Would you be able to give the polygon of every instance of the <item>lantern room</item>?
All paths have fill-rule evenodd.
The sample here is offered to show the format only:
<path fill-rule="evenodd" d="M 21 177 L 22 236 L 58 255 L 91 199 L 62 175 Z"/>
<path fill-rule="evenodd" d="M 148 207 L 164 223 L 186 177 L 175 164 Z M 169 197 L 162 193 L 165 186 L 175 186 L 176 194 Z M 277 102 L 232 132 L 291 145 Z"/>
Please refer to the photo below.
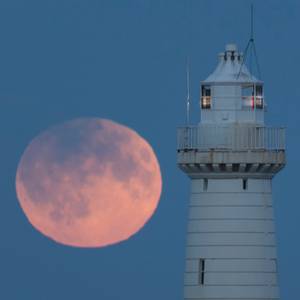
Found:
<path fill-rule="evenodd" d="M 219 53 L 219 62 L 217 67 L 213 73 L 201 84 L 201 97 L 200 101 L 201 113 L 201 123 L 205 123 L 218 124 L 223 123 L 228 124 L 233 123 L 260 124 L 264 125 L 264 113 L 266 109 L 266 105 L 264 98 L 263 82 L 259 80 L 250 73 L 244 62 L 243 54 L 240 51 L 239 53 L 235 44 L 230 44 L 226 46 L 225 52 Z"/>

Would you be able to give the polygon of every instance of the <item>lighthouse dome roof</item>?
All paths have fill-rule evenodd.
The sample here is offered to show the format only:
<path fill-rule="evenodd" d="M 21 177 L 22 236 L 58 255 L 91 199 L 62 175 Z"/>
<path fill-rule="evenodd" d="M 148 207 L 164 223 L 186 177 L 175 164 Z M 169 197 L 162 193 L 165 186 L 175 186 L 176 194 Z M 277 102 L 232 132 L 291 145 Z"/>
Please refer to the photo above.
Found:
<path fill-rule="evenodd" d="M 210 75 L 209 75 L 207 79 L 202 82 L 205 84 L 215 84 L 230 83 L 234 84 L 261 83 L 263 82 L 259 80 L 254 76 L 250 73 L 247 67 L 244 62 L 243 52 L 238 52 L 236 44 L 227 44 L 225 51 L 219 54 L 219 63 L 214 72 Z"/>

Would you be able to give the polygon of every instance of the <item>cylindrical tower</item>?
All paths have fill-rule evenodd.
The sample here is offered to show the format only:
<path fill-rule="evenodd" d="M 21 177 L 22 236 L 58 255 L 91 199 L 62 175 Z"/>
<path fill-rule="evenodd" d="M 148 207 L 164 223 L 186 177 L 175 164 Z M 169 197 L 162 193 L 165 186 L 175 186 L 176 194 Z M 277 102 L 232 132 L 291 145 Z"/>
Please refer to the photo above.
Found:
<path fill-rule="evenodd" d="M 197 125 L 178 128 L 178 138 L 177 161 L 179 168 L 191 178 L 191 189 L 186 250 L 186 265 L 184 283 L 184 299 L 264 300 L 279 299 L 276 246 L 272 200 L 272 177 L 285 166 L 285 128 L 265 127 L 264 122 L 264 114 L 266 110 L 266 104 L 263 93 L 263 83 L 254 77 L 243 63 L 242 54 L 238 52 L 235 45 L 226 45 L 226 52 L 219 54 L 219 63 L 215 71 L 201 84 L 201 122 Z"/>

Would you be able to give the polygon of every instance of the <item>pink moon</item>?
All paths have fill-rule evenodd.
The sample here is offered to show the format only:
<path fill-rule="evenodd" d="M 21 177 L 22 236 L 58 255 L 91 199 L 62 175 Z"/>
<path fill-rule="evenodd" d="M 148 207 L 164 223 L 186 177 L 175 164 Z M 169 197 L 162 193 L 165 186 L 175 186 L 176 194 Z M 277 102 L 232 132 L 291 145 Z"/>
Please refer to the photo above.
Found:
<path fill-rule="evenodd" d="M 139 231 L 147 222 L 156 210 L 161 195 L 162 183 L 160 168 L 155 154 L 149 143 L 134 131 L 127 127 L 109 120 L 94 118 L 82 118 L 69 121 L 50 128 L 39 135 L 31 141 L 21 158 L 16 172 L 16 191 L 19 202 L 30 223 L 40 232 L 54 241 L 65 245 L 77 247 L 102 247 L 110 245 L 126 240 Z"/>

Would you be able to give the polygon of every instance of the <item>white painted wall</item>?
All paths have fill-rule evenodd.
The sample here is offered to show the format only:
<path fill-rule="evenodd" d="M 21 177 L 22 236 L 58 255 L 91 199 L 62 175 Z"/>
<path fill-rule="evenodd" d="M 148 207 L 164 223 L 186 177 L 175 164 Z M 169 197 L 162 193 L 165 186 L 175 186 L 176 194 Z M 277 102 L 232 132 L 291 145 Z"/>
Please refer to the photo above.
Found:
<path fill-rule="evenodd" d="M 208 179 L 208 188 L 204 191 L 204 179 L 192 179 L 186 251 L 186 268 L 184 284 L 184 299 L 231 299 L 244 300 L 256 299 L 262 300 L 279 299 L 279 293 L 277 283 L 276 243 L 273 214 L 271 187 L 271 179 L 248 179 L 248 190 L 243 190 L 242 179 Z M 203 286 L 199 284 L 199 259 L 205 259 L 205 281 Z"/>

